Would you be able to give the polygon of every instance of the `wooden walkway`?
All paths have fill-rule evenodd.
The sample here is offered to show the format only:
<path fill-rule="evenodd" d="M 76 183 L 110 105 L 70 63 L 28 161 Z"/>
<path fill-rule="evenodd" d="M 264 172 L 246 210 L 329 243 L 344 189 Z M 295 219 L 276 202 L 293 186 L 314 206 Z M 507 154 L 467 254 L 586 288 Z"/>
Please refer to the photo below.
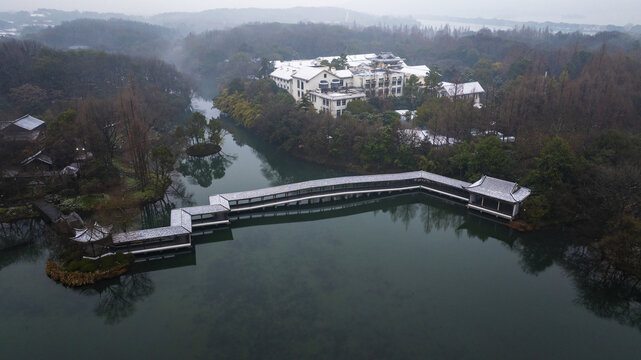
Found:
<path fill-rule="evenodd" d="M 225 226 L 230 226 L 230 216 L 235 219 L 245 218 L 237 214 L 294 205 L 308 205 L 373 196 L 383 196 L 400 193 L 421 191 L 445 197 L 457 202 L 467 204 L 468 208 L 488 213 L 512 221 L 520 202 L 512 204 L 512 213 L 503 211 L 499 204 L 496 210 L 471 204 L 472 197 L 478 201 L 478 195 L 471 196 L 468 188 L 478 186 L 479 182 L 472 184 L 462 181 L 423 171 L 393 174 L 353 176 L 314 180 L 260 189 L 215 195 L 209 198 L 209 205 L 182 208 L 171 210 L 170 226 L 113 235 L 113 250 L 128 252 L 135 254 L 177 249 L 191 246 L 192 229 L 199 228 Z M 529 189 L 519 187 L 520 194 L 529 195 Z M 509 183 L 498 179 L 488 178 L 505 183 Z M 513 183 L 508 184 L 514 184 L 513 189 L 519 188 Z"/>

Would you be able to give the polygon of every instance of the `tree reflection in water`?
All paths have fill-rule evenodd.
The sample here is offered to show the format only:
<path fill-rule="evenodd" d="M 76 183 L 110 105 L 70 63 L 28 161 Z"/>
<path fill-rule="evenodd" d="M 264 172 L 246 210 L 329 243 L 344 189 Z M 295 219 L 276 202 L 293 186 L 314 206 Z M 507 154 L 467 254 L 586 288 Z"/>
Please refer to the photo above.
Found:
<path fill-rule="evenodd" d="M 121 276 L 116 279 L 105 280 L 89 287 L 81 288 L 81 292 L 88 295 L 98 294 L 98 301 L 94 309 L 94 313 L 98 316 L 104 318 L 106 324 L 116 324 L 133 314 L 136 309 L 136 303 L 148 297 L 154 292 L 155 288 L 154 284 L 147 274 L 143 273 L 129 273 Z"/>
<path fill-rule="evenodd" d="M 410 221 L 419 214 L 426 234 L 436 229 L 456 228 L 457 233 L 465 231 L 470 238 L 477 238 L 484 242 L 491 238 L 499 241 L 512 251 L 518 253 L 522 270 L 528 274 L 537 275 L 555 265 L 562 267 L 571 277 L 577 292 L 575 302 L 583 306 L 599 317 L 613 319 L 622 324 L 636 328 L 641 331 L 641 280 L 627 275 L 604 262 L 598 250 L 580 243 L 574 233 L 558 234 L 563 230 L 539 231 L 535 233 L 520 233 L 499 222 L 467 212 L 463 214 L 448 208 L 446 204 L 403 204 L 407 199 L 400 197 L 394 204 L 386 202 L 382 210 L 390 214 L 391 219 L 395 222 L 400 220 L 407 227 Z M 420 205 L 420 212 L 415 208 Z"/>
<path fill-rule="evenodd" d="M 461 207 L 457 204 L 451 204 L 441 199 L 433 199 L 430 195 L 422 194 L 415 194 L 413 195 L 404 195 L 400 196 L 391 204 L 382 208 L 383 212 L 389 213 L 392 221 L 395 222 L 401 221 L 407 229 L 411 220 L 415 218 L 420 212 L 420 218 L 423 224 L 423 230 L 427 235 L 433 230 L 442 230 L 450 228 L 454 228 L 460 223 L 461 219 L 460 211 L 455 211 Z"/>
<path fill-rule="evenodd" d="M 41 219 L 28 219 L 16 221 L 9 223 L 0 223 L 0 270 L 16 262 L 34 262 L 42 256 L 49 241 L 55 235 L 44 223 Z"/>
<path fill-rule="evenodd" d="M 598 316 L 604 318 L 611 318 L 622 324 L 634 327 L 641 331 L 641 291 L 639 287 L 640 280 L 626 275 L 609 265 L 602 263 L 600 256 L 596 251 L 583 247 L 576 247 L 567 252 L 562 260 L 564 266 L 572 275 L 578 295 L 575 302 L 584 306 Z"/>
<path fill-rule="evenodd" d="M 413 204 L 405 204 L 392 207 L 387 209 L 393 222 L 397 222 L 400 220 L 405 226 L 406 231 L 409 226 L 410 221 L 416 216 L 418 209 L 418 204 L 411 203 Z"/>
<path fill-rule="evenodd" d="M 225 154 L 220 151 L 218 154 L 202 157 L 196 157 L 190 156 L 180 162 L 178 169 L 183 175 L 191 177 L 190 181 L 197 184 L 202 187 L 206 188 L 212 185 L 213 179 L 221 179 L 225 174 L 226 169 L 230 166 L 237 157 L 234 155 Z"/>

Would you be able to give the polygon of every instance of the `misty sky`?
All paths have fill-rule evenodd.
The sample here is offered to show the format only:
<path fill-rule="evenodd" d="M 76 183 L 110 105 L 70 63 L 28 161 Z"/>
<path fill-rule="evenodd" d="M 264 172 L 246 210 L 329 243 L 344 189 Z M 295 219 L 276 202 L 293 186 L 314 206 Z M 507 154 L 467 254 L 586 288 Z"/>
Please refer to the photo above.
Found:
<path fill-rule="evenodd" d="M 253 1 L 249 0 L 219 0 L 215 1 L 197 0 L 134 0 L 34 0 L 8 1 L 2 0 L 0 4 L 0 11 L 33 10 L 40 8 L 52 8 L 56 9 L 123 13 L 141 15 L 149 15 L 163 12 L 184 11 L 197 11 L 216 8 L 263 7 L 278 8 L 300 6 L 333 6 L 347 8 L 373 14 L 410 15 L 419 19 L 421 14 L 444 15 L 448 16 L 498 18 L 515 20 L 554 21 L 562 21 L 574 23 L 584 23 L 624 25 L 629 23 L 641 24 L 641 0 L 520 0 L 461 0 L 457 1 L 413 0 L 396 0 L 392 1 L 370 0 L 330 0 L 316 1 L 304 0 L 300 1 L 274 0 Z"/>

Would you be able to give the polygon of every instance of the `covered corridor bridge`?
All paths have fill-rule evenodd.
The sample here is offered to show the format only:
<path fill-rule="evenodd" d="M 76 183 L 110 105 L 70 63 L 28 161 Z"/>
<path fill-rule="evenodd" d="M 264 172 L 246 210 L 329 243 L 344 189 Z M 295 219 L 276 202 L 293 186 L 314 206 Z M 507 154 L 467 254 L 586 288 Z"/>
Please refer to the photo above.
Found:
<path fill-rule="evenodd" d="M 165 250 L 190 246 L 192 229 L 214 226 L 225 226 L 230 224 L 229 217 L 231 213 L 255 211 L 266 208 L 290 205 L 307 205 L 366 196 L 391 194 L 401 192 L 422 191 L 446 197 L 465 204 L 470 209 L 493 215 L 511 221 L 517 215 L 520 205 L 530 194 L 530 190 L 508 181 L 485 176 L 474 184 L 423 171 L 416 171 L 394 174 L 351 176 L 315 180 L 253 190 L 215 195 L 209 198 L 209 205 L 182 208 L 171 210 L 171 226 L 113 235 L 114 251 L 119 249 L 134 253 Z"/>

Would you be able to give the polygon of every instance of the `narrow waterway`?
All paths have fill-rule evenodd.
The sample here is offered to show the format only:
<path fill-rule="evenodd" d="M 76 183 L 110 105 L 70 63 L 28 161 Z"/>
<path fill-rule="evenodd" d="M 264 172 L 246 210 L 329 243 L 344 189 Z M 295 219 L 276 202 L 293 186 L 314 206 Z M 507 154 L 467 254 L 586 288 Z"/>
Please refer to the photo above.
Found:
<path fill-rule="evenodd" d="M 338 359 L 636 359 L 641 358 L 641 306 L 626 288 L 590 273 L 583 250 L 571 246 L 566 234 L 556 232 L 518 233 L 490 220 L 476 216 L 462 206 L 420 193 L 382 199 L 315 214 L 302 214 L 238 221 L 230 228 L 194 238 L 195 249 L 170 258 L 137 264 L 129 275 L 85 289 L 68 289 L 46 278 L 44 268 L 52 242 L 43 235 L 39 221 L 16 224 L 5 232 L 36 240 L 0 251 L 0 358 L 113 358 L 295 359 L 299 358 Z M 222 154 L 205 158 L 181 160 L 179 180 L 188 196 L 174 205 L 206 204 L 209 195 L 344 174 L 340 171 L 298 161 L 236 128 L 226 136 Z M 147 209 L 143 218 L 164 219 L 165 213 Z M 210 112 L 210 104 L 201 102 L 194 105 Z"/>

